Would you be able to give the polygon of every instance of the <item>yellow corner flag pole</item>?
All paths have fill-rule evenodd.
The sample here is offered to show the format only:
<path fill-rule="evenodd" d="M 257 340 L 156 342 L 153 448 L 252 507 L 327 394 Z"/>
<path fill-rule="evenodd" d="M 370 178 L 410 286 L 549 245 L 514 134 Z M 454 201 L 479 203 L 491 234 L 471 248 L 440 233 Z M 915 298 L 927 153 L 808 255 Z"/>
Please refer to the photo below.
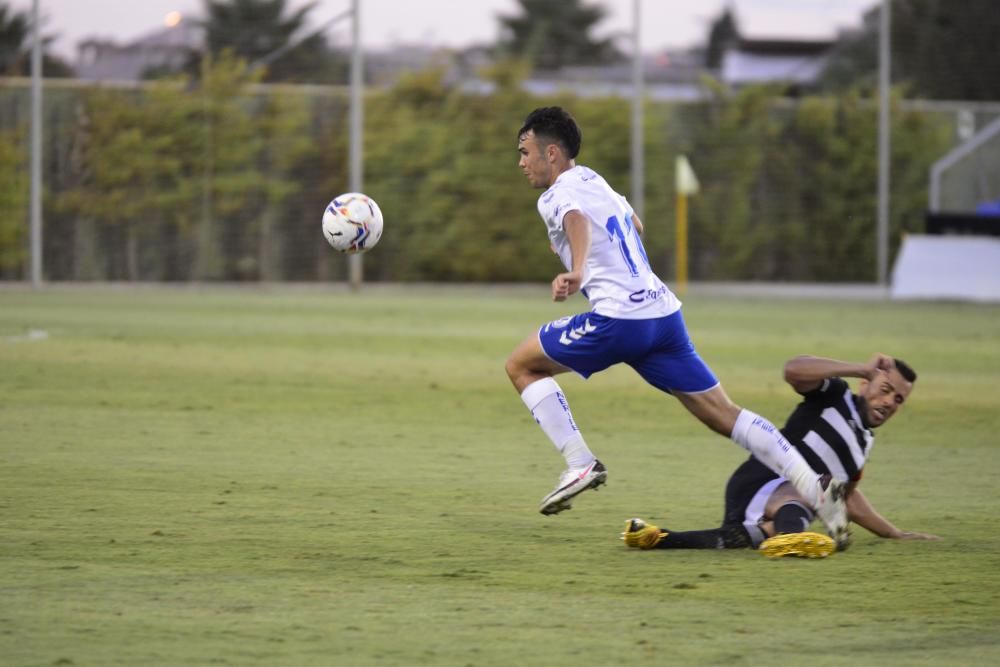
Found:
<path fill-rule="evenodd" d="M 678 293 L 682 294 L 686 291 L 688 279 L 688 208 L 687 197 L 699 192 L 699 183 L 685 155 L 678 155 L 676 159 L 675 177 L 676 193 L 676 245 L 675 252 L 677 273 L 675 287 Z"/>
<path fill-rule="evenodd" d="M 675 249 L 676 267 L 675 289 L 681 295 L 686 291 L 688 275 L 687 230 L 688 225 L 687 216 L 687 195 L 678 191 L 676 201 L 676 245 Z"/>

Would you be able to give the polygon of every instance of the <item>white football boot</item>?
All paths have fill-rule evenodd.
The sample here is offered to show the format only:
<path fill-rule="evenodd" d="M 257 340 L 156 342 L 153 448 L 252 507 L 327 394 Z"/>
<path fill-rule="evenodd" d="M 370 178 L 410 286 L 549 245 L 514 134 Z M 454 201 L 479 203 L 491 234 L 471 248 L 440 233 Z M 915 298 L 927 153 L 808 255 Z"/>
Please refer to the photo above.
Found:
<path fill-rule="evenodd" d="M 826 527 L 828 535 L 833 539 L 838 550 L 846 550 L 850 544 L 851 538 L 848 528 L 849 520 L 846 505 L 846 499 L 847 485 L 833 478 L 829 475 L 822 475 L 819 479 L 820 489 L 819 500 L 815 509 L 818 517 Z"/>
<path fill-rule="evenodd" d="M 595 489 L 606 483 L 607 471 L 605 467 L 599 460 L 596 459 L 586 467 L 567 470 L 562 474 L 555 490 L 543 498 L 538 510 L 545 515 L 555 514 L 572 508 L 571 499 L 577 495 L 588 489 Z"/>

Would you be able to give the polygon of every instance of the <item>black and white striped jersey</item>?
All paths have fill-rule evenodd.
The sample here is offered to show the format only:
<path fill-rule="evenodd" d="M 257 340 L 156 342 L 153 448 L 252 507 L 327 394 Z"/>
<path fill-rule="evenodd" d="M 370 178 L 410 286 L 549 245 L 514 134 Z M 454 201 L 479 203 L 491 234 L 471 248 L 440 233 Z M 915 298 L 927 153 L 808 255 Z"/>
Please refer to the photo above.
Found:
<path fill-rule="evenodd" d="M 803 395 L 803 399 L 790 416 L 781 432 L 801 453 L 811 467 L 819 474 L 828 473 L 840 481 L 858 481 L 873 444 L 873 433 L 864 426 L 858 407 L 859 398 L 852 393 L 846 381 L 840 378 L 828 378 L 816 389 Z"/>

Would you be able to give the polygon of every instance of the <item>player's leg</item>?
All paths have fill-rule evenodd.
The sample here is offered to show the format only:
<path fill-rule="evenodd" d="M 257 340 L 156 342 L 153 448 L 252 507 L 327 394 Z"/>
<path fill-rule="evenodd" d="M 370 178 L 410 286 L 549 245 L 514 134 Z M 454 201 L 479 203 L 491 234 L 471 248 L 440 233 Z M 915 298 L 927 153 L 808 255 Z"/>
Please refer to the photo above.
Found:
<path fill-rule="evenodd" d="M 805 500 L 788 482 L 783 482 L 774 492 L 768 500 L 765 513 L 769 519 L 762 527 L 769 537 L 760 544 L 759 549 L 762 554 L 770 558 L 774 558 L 790 556 L 812 558 L 820 558 L 830 555 L 836 548 L 835 542 L 829 537 L 807 530 L 815 515 Z"/>
<path fill-rule="evenodd" d="M 809 506 L 815 509 L 840 548 L 845 548 L 849 543 L 848 522 L 845 500 L 846 489 L 842 484 L 828 478 L 822 478 L 811 468 L 796 448 L 789 443 L 775 426 L 765 418 L 732 402 L 720 384 L 719 385 L 707 391 L 698 393 L 673 392 L 682 404 L 701 421 L 720 434 L 726 435 L 771 469 L 789 481 Z"/>
<path fill-rule="evenodd" d="M 639 519 L 628 519 L 622 538 L 628 546 L 643 549 L 707 549 L 756 547 L 766 536 L 759 527 L 772 491 L 779 486 L 782 480 L 755 459 L 750 458 L 735 470 L 727 482 L 725 494 L 725 506 L 722 524 L 719 528 L 681 532 L 662 529 Z"/>
<path fill-rule="evenodd" d="M 714 431 L 731 439 L 746 449 L 769 468 L 790 481 L 806 497 L 812 500 L 818 495 L 818 475 L 810 468 L 801 455 L 768 420 L 733 403 L 712 371 L 696 352 L 679 311 L 659 321 L 659 339 L 656 349 L 631 363 L 637 372 L 652 385 L 675 396 L 689 412 Z"/>
<path fill-rule="evenodd" d="M 650 524 L 639 518 L 626 520 L 626 525 L 621 537 L 628 547 L 643 549 L 720 549 L 743 548 L 750 546 L 750 537 L 742 525 L 725 525 L 719 528 L 688 531 L 673 531 Z"/>
<path fill-rule="evenodd" d="M 565 459 L 569 468 L 580 468 L 588 465 L 596 458 L 587 446 L 576 424 L 564 394 L 553 376 L 570 370 L 547 357 L 542 350 L 537 334 L 529 336 L 517 346 L 508 359 L 505 366 L 508 376 L 535 420 Z"/>
<path fill-rule="evenodd" d="M 676 396 L 688 411 L 713 430 L 728 437 L 747 450 L 773 471 L 786 478 L 817 511 L 832 535 L 845 546 L 849 541 L 843 486 L 828 480 L 825 486 L 800 454 L 767 419 L 732 402 L 712 371 L 697 353 L 686 329 L 682 315 L 679 311 L 658 321 L 659 337 L 655 349 L 630 364 L 651 384 Z"/>
<path fill-rule="evenodd" d="M 787 482 L 777 489 L 768 502 L 766 513 L 771 519 L 773 527 L 773 534 L 784 534 L 806 532 L 815 517 L 815 513 L 804 498 Z"/>
<path fill-rule="evenodd" d="M 545 354 L 538 332 L 529 336 L 516 347 L 507 360 L 505 368 L 509 378 L 536 421 L 566 461 L 567 467 L 555 489 L 543 498 L 539 510 L 544 514 L 554 514 L 571 508 L 571 498 L 585 490 L 598 487 L 606 481 L 607 471 L 590 450 L 577 426 L 565 396 L 553 376 L 572 370 Z"/>
<path fill-rule="evenodd" d="M 743 409 L 731 401 L 720 383 L 711 388 L 697 393 L 672 392 L 688 411 L 714 431 L 730 438 L 749 452 L 773 471 L 789 480 L 805 496 L 815 498 L 818 488 L 818 475 L 808 465 L 802 456 L 770 421 L 751 411 Z"/>

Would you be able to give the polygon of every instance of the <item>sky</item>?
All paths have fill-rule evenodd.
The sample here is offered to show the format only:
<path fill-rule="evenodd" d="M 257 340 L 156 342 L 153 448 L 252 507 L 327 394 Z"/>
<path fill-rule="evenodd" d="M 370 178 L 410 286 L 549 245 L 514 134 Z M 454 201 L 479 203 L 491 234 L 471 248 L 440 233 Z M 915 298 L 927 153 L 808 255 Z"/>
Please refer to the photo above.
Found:
<path fill-rule="evenodd" d="M 641 49 L 648 53 L 703 43 L 711 20 L 720 14 L 727 4 L 733 6 L 743 31 L 753 37 L 833 38 L 839 29 L 859 26 L 862 12 L 878 4 L 878 0 L 640 0 Z M 383 49 L 396 44 L 460 47 L 478 43 L 493 43 L 498 35 L 498 14 L 517 14 L 517 0 L 360 0 L 362 41 L 368 49 Z M 86 37 L 102 37 L 125 43 L 164 26 L 168 13 L 180 11 L 182 15 L 199 16 L 203 0 L 39 0 L 46 33 L 57 36 L 53 51 L 71 61 L 75 58 L 75 44 Z M 631 31 L 634 0 L 587 0 L 588 4 L 598 4 L 606 8 L 607 15 L 594 32 L 602 37 Z M 350 0 L 317 0 L 311 16 L 316 28 L 349 8 Z M 327 37 L 332 41 L 350 38 L 346 21 L 332 27 Z M 30 12 L 32 0 L 6 0 L 17 10 Z M 301 7 L 307 0 L 288 0 L 290 7 Z"/>

